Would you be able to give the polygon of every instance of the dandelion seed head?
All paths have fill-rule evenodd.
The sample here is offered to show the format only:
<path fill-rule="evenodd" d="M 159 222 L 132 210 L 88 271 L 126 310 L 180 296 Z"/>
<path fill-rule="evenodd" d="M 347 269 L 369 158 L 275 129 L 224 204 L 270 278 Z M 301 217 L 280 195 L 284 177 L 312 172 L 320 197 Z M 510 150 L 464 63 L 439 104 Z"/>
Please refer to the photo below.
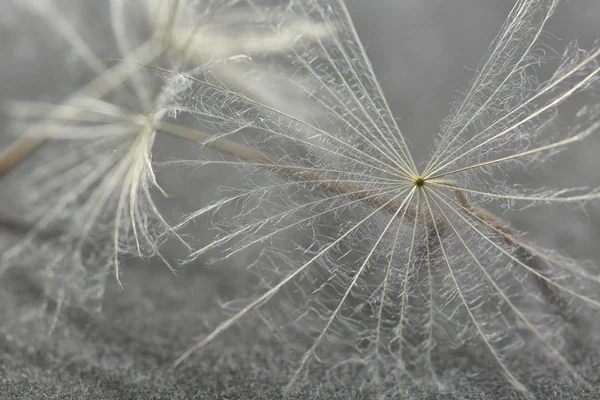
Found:
<path fill-rule="evenodd" d="M 77 1 L 40 0 L 15 6 L 25 18 L 39 18 L 58 39 L 66 43 L 81 68 L 92 73 L 92 78 L 73 93 L 57 102 L 14 101 L 6 107 L 16 119 L 12 131 L 28 140 L 44 143 L 33 166 L 12 177 L 12 187 L 29 201 L 24 206 L 34 228 L 3 255 L 3 271 L 28 254 L 46 257 L 35 249 L 47 230 L 55 230 L 57 245 L 42 275 L 50 296 L 60 291 L 67 294 L 69 303 L 87 304 L 87 297 L 95 310 L 101 304 L 106 282 L 111 271 L 120 282 L 120 264 L 128 255 L 144 258 L 158 257 L 172 270 L 176 261 L 164 258 L 158 249 L 164 241 L 173 237 L 188 248 L 179 233 L 175 232 L 155 202 L 155 198 L 168 196 L 157 181 L 155 173 L 154 148 L 157 132 L 165 130 L 165 121 L 177 117 L 180 110 L 172 103 L 191 87 L 189 81 L 177 76 L 164 76 L 148 68 L 145 64 L 154 63 L 173 68 L 185 66 L 196 69 L 199 62 L 225 74 L 221 82 L 232 81 L 231 74 L 219 60 L 240 57 L 234 46 L 245 46 L 246 40 L 233 39 L 225 27 L 238 23 L 245 14 L 228 15 L 229 7 L 208 7 L 193 1 L 145 1 L 127 2 L 112 0 L 105 3 L 101 17 L 106 19 L 101 35 L 90 41 L 88 32 L 79 32 L 89 15 L 67 12 L 69 3 L 85 8 Z M 187 51 L 193 47 L 197 49 L 198 36 L 218 46 L 202 48 L 202 58 Z M 258 43 L 250 44 L 249 55 L 256 51 L 278 51 L 268 46 L 275 46 L 283 39 L 274 39 L 261 48 Z M 201 141 L 204 136 L 196 132 L 193 141 Z M 156 13 L 159 7 L 165 12 Z"/>
<path fill-rule="evenodd" d="M 597 292 L 585 282 L 597 275 L 597 268 L 576 262 L 533 243 L 507 222 L 482 207 L 486 204 L 580 204 L 597 201 L 596 190 L 558 189 L 531 186 L 525 190 L 497 178 L 511 170 L 528 172 L 551 160 L 553 155 L 597 131 L 595 116 L 585 111 L 578 123 L 560 125 L 557 108 L 573 95 L 593 90 L 598 74 L 596 48 L 586 52 L 570 50 L 549 80 L 536 79 L 536 68 L 546 60 L 543 29 L 556 7 L 557 1 L 517 1 L 468 88 L 443 124 L 435 149 L 423 167 L 414 161 L 404 135 L 396 124 L 346 11 L 340 2 L 292 1 L 269 9 L 276 21 L 265 19 L 273 31 L 300 14 L 308 20 L 331 27 L 329 36 L 291 42 L 285 54 L 254 56 L 253 61 L 266 66 L 268 73 L 286 77 L 285 82 L 304 94 L 313 113 L 274 106 L 224 87 L 209 71 L 197 71 L 189 77 L 193 94 L 179 98 L 181 110 L 205 121 L 210 117 L 222 133 L 218 139 L 233 140 L 268 157 L 263 159 L 225 161 L 246 177 L 237 194 L 208 205 L 187 220 L 228 209 L 226 219 L 215 218 L 221 234 L 189 256 L 226 260 L 255 248 L 270 247 L 257 264 L 262 283 L 247 303 L 178 359 L 177 364 L 256 312 L 282 336 L 295 335 L 299 361 L 289 387 L 309 381 L 311 368 L 351 365 L 363 371 L 365 379 L 397 392 L 415 382 L 443 385 L 448 357 L 454 359 L 467 347 L 480 357 L 480 370 L 495 369 L 515 388 L 527 392 L 520 379 L 522 354 L 545 354 L 555 367 L 582 381 L 564 354 L 570 353 L 570 338 L 598 304 Z M 295 252 L 288 247 L 290 236 L 279 236 L 292 231 L 305 240 Z M 259 2 L 249 1 L 259 14 Z"/>

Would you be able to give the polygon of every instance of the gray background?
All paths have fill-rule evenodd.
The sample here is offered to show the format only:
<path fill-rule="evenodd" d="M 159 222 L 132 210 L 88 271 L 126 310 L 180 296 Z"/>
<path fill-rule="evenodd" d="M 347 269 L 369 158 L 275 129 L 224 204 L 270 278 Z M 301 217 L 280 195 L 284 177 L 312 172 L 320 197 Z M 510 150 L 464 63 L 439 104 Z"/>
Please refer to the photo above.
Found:
<path fill-rule="evenodd" d="M 169 368 L 174 357 L 189 346 L 196 336 L 206 332 L 224 317 L 214 299 L 236 293 L 245 281 L 235 267 L 208 270 L 199 265 L 188 266 L 175 277 L 160 264 L 133 260 L 124 270 L 125 291 L 121 291 L 111 279 L 101 318 L 75 309 L 67 309 L 52 337 L 42 333 L 50 323 L 54 305 L 51 301 L 42 308 L 44 301 L 39 288 L 22 271 L 12 270 L 0 279 L 0 398 L 278 398 L 294 364 L 287 361 L 285 347 L 276 342 L 264 327 L 244 325 L 233 329 L 211 349 L 174 374 Z M 511 8 L 513 2 L 500 0 L 379 0 L 375 1 L 350 1 L 348 5 L 391 107 L 419 159 L 428 154 L 419 150 L 428 148 L 459 89 L 466 87 L 468 79 Z M 549 218 L 548 211 L 536 210 L 524 215 L 515 215 L 511 222 L 529 231 L 546 244 L 569 248 L 580 256 L 598 260 L 598 212 L 592 208 L 588 214 L 576 213 L 558 225 Z M 51 66 L 32 63 L 35 57 L 14 44 L 28 37 L 22 33 L 24 27 L 11 27 L 11 12 L 4 12 L 0 21 L 4 28 L 0 42 L 3 56 L 0 62 L 0 94 L 2 98 L 27 97 L 35 94 Z M 600 4 L 595 0 L 562 2 L 547 28 L 555 36 L 547 40 L 559 52 L 572 39 L 579 39 L 583 47 L 590 47 L 594 39 L 600 38 Z M 596 139 L 560 157 L 552 170 L 541 176 L 543 184 L 570 186 L 574 180 L 600 187 L 598 154 L 600 140 Z M 599 399 L 599 392 L 533 377 L 524 377 L 540 398 Z M 342 376 L 337 383 L 316 382 L 293 397 L 299 398 L 370 398 L 352 389 L 352 381 L 344 384 Z M 494 377 L 482 376 L 478 385 L 465 389 L 462 398 L 512 398 L 518 396 Z M 177 184 L 188 178 L 187 172 L 160 175 L 168 191 L 176 196 L 184 192 Z M 600 355 L 589 354 L 578 367 L 587 376 L 597 375 Z M 160 146 L 186 157 L 195 156 L 187 144 L 159 142 Z M 2 227 L 0 241 L 15 235 L 14 227 Z M 0 207 L 14 202 L 2 187 Z M 455 398 L 459 395 L 431 393 L 422 395 L 428 398 Z M 10 141 L 4 134 L 0 145 Z"/>

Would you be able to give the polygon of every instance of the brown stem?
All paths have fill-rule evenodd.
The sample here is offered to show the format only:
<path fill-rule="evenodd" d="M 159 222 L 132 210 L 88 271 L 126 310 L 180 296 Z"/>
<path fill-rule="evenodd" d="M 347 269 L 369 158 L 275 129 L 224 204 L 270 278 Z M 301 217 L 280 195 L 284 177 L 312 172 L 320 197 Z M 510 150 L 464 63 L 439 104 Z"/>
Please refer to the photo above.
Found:
<path fill-rule="evenodd" d="M 402 201 L 398 200 L 391 201 L 391 196 L 373 196 L 373 192 L 365 190 L 365 187 L 345 182 L 339 182 L 328 180 L 318 173 L 299 169 L 293 166 L 280 164 L 270 158 L 260 151 L 220 138 L 212 140 L 210 135 L 180 125 L 162 122 L 158 128 L 162 132 L 186 139 L 204 143 L 214 149 L 270 169 L 296 180 L 309 181 L 326 190 L 345 195 L 353 199 L 361 200 L 375 208 L 382 207 L 386 212 L 395 214 L 402 205 Z M 414 209 L 409 209 L 406 214 L 409 219 L 414 219 L 416 213 Z"/>
<path fill-rule="evenodd" d="M 384 211 L 394 215 L 402 205 L 402 200 L 392 200 L 391 196 L 382 195 L 374 196 L 372 191 L 368 191 L 365 187 L 345 182 L 338 182 L 329 180 L 317 173 L 300 169 L 293 166 L 280 164 L 259 151 L 237 143 L 221 138 L 217 138 L 197 130 L 176 124 L 161 121 L 156 127 L 158 131 L 191 141 L 202 143 L 216 150 L 276 171 L 281 174 L 300 181 L 309 181 L 319 187 L 332 192 L 346 195 L 350 198 L 363 201 L 371 206 L 376 208 L 383 207 Z M 25 137 L 18 140 L 5 151 L 0 157 L 0 178 L 5 175 L 25 159 L 43 143 L 45 139 L 40 137 Z M 406 217 L 411 220 L 415 218 L 417 212 L 410 207 L 406 213 Z"/>
<path fill-rule="evenodd" d="M 351 198 L 361 200 L 374 207 L 381 207 L 385 205 L 384 210 L 389 213 L 396 213 L 401 206 L 402 200 L 390 201 L 392 197 L 383 195 L 373 197 L 372 192 L 366 191 L 364 187 L 346 182 L 339 182 L 328 180 L 317 173 L 278 163 L 258 150 L 221 138 L 214 138 L 210 135 L 188 127 L 166 122 L 162 122 L 157 125 L 157 130 L 177 137 L 196 142 L 200 142 L 216 150 L 276 171 L 293 179 L 304 181 L 309 181 L 322 188 L 335 193 L 344 194 Z M 520 244 L 517 231 L 508 226 L 503 220 L 483 209 L 472 206 L 465 194 L 454 181 L 441 181 L 442 183 L 455 188 L 455 195 L 461 206 L 502 234 L 502 238 L 509 244 L 518 247 L 525 255 L 533 257 L 531 253 Z M 35 137 L 26 137 L 17 140 L 11 147 L 0 156 L 0 177 L 6 174 L 38 148 L 44 142 L 45 138 Z M 410 208 L 407 212 L 408 219 L 414 219 L 417 214 L 416 210 Z"/>
<path fill-rule="evenodd" d="M 10 147 L 0 154 L 0 177 L 4 176 L 35 151 L 37 150 L 44 141 L 44 138 L 38 137 L 24 137 L 16 140 Z"/>

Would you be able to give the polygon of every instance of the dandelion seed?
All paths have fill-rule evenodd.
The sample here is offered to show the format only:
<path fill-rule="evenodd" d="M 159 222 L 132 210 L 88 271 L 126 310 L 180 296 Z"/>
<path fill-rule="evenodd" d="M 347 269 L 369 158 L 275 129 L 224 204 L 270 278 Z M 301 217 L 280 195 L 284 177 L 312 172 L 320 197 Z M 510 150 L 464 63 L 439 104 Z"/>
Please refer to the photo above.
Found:
<path fill-rule="evenodd" d="M 4 174 L 44 143 L 52 158 L 27 172 L 27 176 L 18 184 L 32 208 L 30 220 L 35 222 L 32 229 L 16 244 L 3 253 L 0 273 L 10 267 L 23 254 L 35 247 L 36 241 L 45 231 L 58 225 L 62 232 L 57 246 L 65 249 L 56 257 L 52 255 L 44 272 L 44 281 L 49 293 L 68 293 L 68 301 L 97 308 L 102 300 L 106 276 L 112 270 L 120 284 L 120 260 L 123 256 L 158 257 L 173 271 L 172 263 L 160 254 L 159 247 L 170 235 L 187 245 L 162 214 L 154 201 L 155 191 L 167 196 L 156 180 L 153 163 L 154 144 L 157 133 L 164 133 L 201 143 L 208 138 L 207 134 L 166 122 L 176 112 L 171 103 L 176 95 L 190 85 L 176 76 L 165 79 L 139 63 L 155 63 L 173 68 L 196 67 L 199 63 L 213 71 L 225 71 L 241 53 L 249 60 L 256 52 L 275 53 L 280 52 L 281 34 L 234 40 L 229 34 L 228 24 L 240 24 L 238 9 L 232 9 L 233 3 L 201 7 L 193 1 L 171 1 L 137 0 L 133 2 L 114 0 L 105 3 L 110 30 L 102 34 L 115 38 L 114 43 L 103 43 L 100 55 L 76 28 L 78 21 L 69 19 L 62 11 L 68 9 L 69 2 L 56 3 L 52 0 L 37 0 L 17 4 L 22 10 L 39 18 L 69 46 L 83 66 L 94 74 L 93 80 L 60 103 L 13 101 L 8 107 L 12 115 L 19 118 L 13 128 L 24 136 L 0 156 L 0 174 Z M 287 35 L 306 35 L 307 24 L 301 30 L 287 31 Z M 234 74 L 230 71 L 224 75 L 222 82 Z M 252 94 L 261 99 L 261 91 L 255 90 Z M 276 101 L 276 94 L 270 94 L 269 101 Z M 103 56 L 112 44 L 109 57 Z M 257 43 L 264 38 L 268 43 Z"/>
<path fill-rule="evenodd" d="M 407 142 L 396 124 L 342 1 L 293 0 L 270 7 L 266 27 L 275 31 L 300 14 L 313 23 L 336 28 L 314 40 L 291 40 L 284 56 L 261 55 L 252 59 L 298 88 L 322 115 L 280 109 L 222 86 L 210 71 L 200 70 L 188 75 L 161 68 L 161 72 L 187 79 L 192 86 L 177 99 L 180 111 L 204 120 L 227 121 L 219 139 L 235 140 L 255 155 L 218 163 L 240 169 L 247 186 L 187 217 L 182 224 L 211 215 L 222 234 L 190 255 L 191 260 L 211 254 L 215 260 L 224 260 L 254 246 L 273 249 L 261 255 L 264 288 L 243 307 L 175 361 L 176 366 L 255 312 L 285 333 L 291 329 L 301 351 L 288 388 L 303 381 L 312 368 L 321 363 L 333 369 L 352 363 L 363 365 L 365 383 L 375 381 L 387 393 L 402 393 L 417 382 L 441 385 L 449 350 L 469 344 L 479 359 L 480 369 L 496 368 L 519 392 L 528 392 L 522 377 L 523 354 L 543 354 L 547 363 L 569 373 L 576 381 L 585 382 L 568 360 L 568 338 L 582 334 L 599 304 L 598 269 L 537 246 L 496 216 L 470 201 L 470 197 L 490 202 L 551 203 L 581 205 L 599 200 L 599 190 L 530 188 L 526 193 L 498 183 L 493 173 L 548 162 L 551 155 L 598 132 L 598 104 L 588 104 L 571 127 L 557 125 L 557 107 L 574 95 L 598 91 L 600 50 L 581 51 L 575 43 L 568 46 L 553 77 L 539 85 L 532 79 L 543 56 L 542 32 L 558 1 L 521 0 L 516 3 L 467 91 L 443 125 L 431 159 L 422 168 L 413 160 Z M 299 231 L 305 247 L 302 251 L 291 250 L 283 232 Z M 258 15 L 265 15 L 261 1 L 246 1 Z M 281 322 L 278 307 L 296 324 Z M 356 190 L 364 190 L 363 201 L 357 201 Z M 302 171 L 312 173 L 310 181 L 302 178 Z M 221 212 L 227 212 L 227 219 L 215 218 Z"/>

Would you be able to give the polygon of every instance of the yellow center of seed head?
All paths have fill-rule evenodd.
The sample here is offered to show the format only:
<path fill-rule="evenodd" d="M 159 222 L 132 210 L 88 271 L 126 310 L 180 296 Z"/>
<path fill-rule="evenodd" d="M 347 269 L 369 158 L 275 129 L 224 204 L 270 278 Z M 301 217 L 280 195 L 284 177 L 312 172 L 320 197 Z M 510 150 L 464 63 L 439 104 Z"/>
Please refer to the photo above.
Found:
<path fill-rule="evenodd" d="M 420 187 L 424 186 L 425 182 L 425 179 L 423 177 L 419 177 L 414 180 L 414 184 L 418 187 Z"/>

